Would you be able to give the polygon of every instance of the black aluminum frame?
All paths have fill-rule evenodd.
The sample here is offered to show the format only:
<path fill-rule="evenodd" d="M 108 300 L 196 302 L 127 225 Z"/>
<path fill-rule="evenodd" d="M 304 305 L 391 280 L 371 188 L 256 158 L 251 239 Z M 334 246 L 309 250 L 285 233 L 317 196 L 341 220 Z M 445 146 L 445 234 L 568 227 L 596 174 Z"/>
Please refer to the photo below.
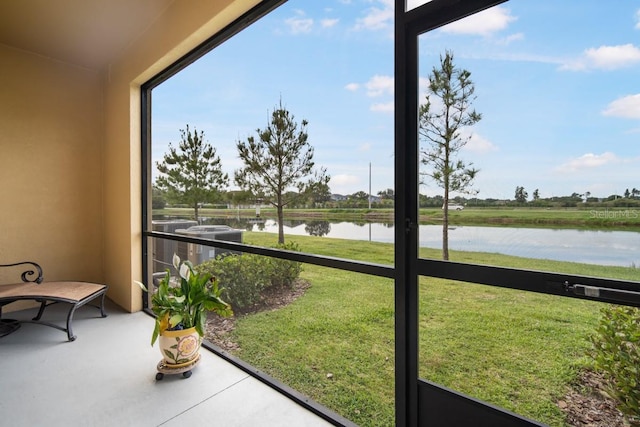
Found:
<path fill-rule="evenodd" d="M 640 307 L 640 284 L 634 282 L 451 262 L 447 261 L 420 259 L 418 255 L 418 161 L 419 157 L 418 126 L 418 37 L 422 34 L 462 18 L 502 3 L 507 0 L 434 0 L 410 11 L 405 11 L 405 0 L 396 0 L 395 57 L 395 73 L 396 223 L 396 396 L 397 426 L 482 426 L 493 427 L 538 426 L 542 424 L 422 379 L 418 376 L 418 276 L 443 278 L 520 290 Z"/>
<path fill-rule="evenodd" d="M 433 0 L 410 11 L 405 10 L 405 0 L 395 0 L 395 119 L 395 245 L 394 267 L 289 251 L 252 246 L 239 243 L 195 238 L 151 231 L 150 226 L 151 207 L 148 192 L 150 186 L 151 90 L 287 0 L 264 0 L 253 9 L 144 84 L 141 91 L 142 115 L 142 235 L 143 280 L 148 284 L 150 279 L 149 244 L 150 239 L 165 239 L 217 247 L 395 279 L 395 386 L 396 426 L 538 426 L 542 424 L 419 378 L 418 351 L 418 280 L 420 276 L 443 278 L 568 297 L 623 304 L 640 307 L 640 283 L 443 261 L 420 259 L 418 252 L 418 211 L 419 153 L 417 112 L 418 106 L 418 35 L 501 3 L 507 0 Z M 335 425 L 354 424 L 208 342 L 206 347 L 232 363 Z M 143 305 L 147 309 L 147 295 L 143 295 Z"/>

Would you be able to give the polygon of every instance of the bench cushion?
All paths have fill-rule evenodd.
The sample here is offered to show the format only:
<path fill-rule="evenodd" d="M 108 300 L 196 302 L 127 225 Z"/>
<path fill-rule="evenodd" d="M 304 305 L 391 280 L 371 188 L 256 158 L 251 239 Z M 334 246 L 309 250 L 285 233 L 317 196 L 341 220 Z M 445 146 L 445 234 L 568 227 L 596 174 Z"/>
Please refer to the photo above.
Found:
<path fill-rule="evenodd" d="M 72 331 L 72 321 L 75 310 L 95 299 L 100 298 L 100 305 L 95 307 L 100 309 L 101 317 L 107 316 L 104 310 L 104 301 L 107 289 L 106 285 L 85 282 L 65 281 L 43 282 L 39 284 L 32 282 L 4 285 L 0 285 L 0 332 L 0 336 L 5 336 L 15 331 L 20 324 L 25 322 L 36 323 L 52 327 L 67 332 L 69 342 L 77 338 Z M 2 307 L 18 300 L 34 300 L 40 303 L 38 314 L 31 320 L 24 320 L 18 321 L 2 318 Z M 41 320 L 44 311 L 49 305 L 68 302 L 69 308 L 65 327 L 49 322 Z"/>
<path fill-rule="evenodd" d="M 62 281 L 56 282 L 44 282 L 40 284 L 32 283 L 23 283 L 4 285 L 0 285 L 0 299 L 47 299 L 64 300 L 70 302 L 78 302 L 83 300 L 106 288 L 106 285 L 102 285 L 84 282 Z"/>

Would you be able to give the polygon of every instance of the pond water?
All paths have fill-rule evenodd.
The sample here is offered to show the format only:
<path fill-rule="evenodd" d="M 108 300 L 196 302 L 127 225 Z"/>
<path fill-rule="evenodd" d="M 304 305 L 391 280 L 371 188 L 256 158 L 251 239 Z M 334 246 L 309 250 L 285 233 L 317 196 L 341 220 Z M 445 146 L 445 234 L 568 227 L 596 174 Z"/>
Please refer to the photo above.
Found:
<path fill-rule="evenodd" d="M 449 229 L 449 249 L 455 250 L 497 253 L 532 258 L 615 266 L 640 266 L 640 232 L 633 231 L 565 229 L 510 227 L 456 226 Z M 394 224 L 315 221 L 286 221 L 284 227 L 285 235 L 313 235 L 327 237 L 392 243 L 394 239 Z M 250 231 L 278 233 L 277 221 L 271 219 L 259 220 L 236 220 L 208 218 L 203 221 L 204 224 L 225 224 Z M 419 225 L 419 243 L 421 247 L 440 249 L 442 245 L 442 225 Z"/>

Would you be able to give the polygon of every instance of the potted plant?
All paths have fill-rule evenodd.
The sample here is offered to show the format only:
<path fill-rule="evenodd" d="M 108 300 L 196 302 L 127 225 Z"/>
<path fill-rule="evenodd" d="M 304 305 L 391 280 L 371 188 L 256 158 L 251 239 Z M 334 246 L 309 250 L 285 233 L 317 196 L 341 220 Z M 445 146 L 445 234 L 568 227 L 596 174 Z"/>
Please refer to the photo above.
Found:
<path fill-rule="evenodd" d="M 156 316 L 151 342 L 152 347 L 160 337 L 159 346 L 166 365 L 175 368 L 193 363 L 198 357 L 206 322 L 206 316 L 208 312 L 213 312 L 226 317 L 233 314 L 230 305 L 221 299 L 220 295 L 223 289 L 218 286 L 218 281 L 211 274 L 196 272 L 191 262 L 182 260 L 174 253 L 173 260 L 173 265 L 179 273 L 179 277 L 172 277 L 168 268 L 156 290 L 151 296 L 151 309 Z M 144 284 L 137 282 L 144 290 L 148 291 Z"/>

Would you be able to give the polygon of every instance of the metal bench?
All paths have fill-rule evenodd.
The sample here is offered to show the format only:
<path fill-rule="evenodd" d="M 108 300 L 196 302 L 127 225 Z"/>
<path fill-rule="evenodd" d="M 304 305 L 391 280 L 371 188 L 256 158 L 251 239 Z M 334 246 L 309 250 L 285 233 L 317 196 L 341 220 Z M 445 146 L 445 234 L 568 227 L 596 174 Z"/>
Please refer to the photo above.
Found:
<path fill-rule="evenodd" d="M 100 309 L 101 317 L 107 317 L 104 308 L 104 301 L 108 285 L 73 281 L 59 281 L 49 282 L 43 281 L 43 275 L 42 268 L 35 262 L 26 261 L 12 264 L 0 264 L 0 267 L 10 267 L 27 266 L 28 269 L 21 274 L 22 283 L 0 285 L 0 337 L 10 334 L 19 328 L 21 323 L 34 323 L 49 326 L 67 332 L 68 340 L 73 342 L 76 338 L 72 331 L 73 315 L 78 308 L 100 297 L 100 305 L 91 305 Z M 18 300 L 33 300 L 40 303 L 38 314 L 31 320 L 24 320 L 2 319 L 2 307 Z M 41 319 L 47 306 L 66 302 L 69 306 L 65 327 Z"/>

